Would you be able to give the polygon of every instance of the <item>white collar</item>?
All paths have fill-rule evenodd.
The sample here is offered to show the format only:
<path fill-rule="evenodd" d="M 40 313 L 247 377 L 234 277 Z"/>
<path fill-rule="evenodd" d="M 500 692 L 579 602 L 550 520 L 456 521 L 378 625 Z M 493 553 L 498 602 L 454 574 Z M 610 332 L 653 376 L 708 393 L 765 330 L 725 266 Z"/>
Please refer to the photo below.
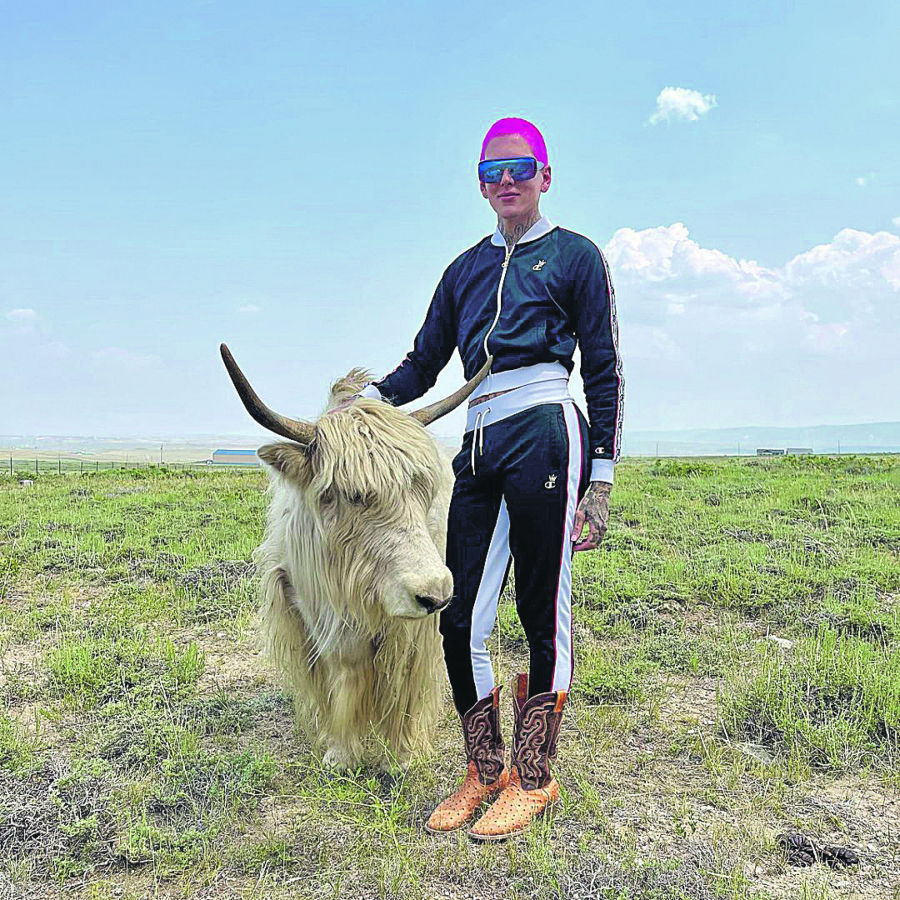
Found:
<path fill-rule="evenodd" d="M 538 221 L 534 223 L 524 235 L 518 240 L 517 244 L 525 243 L 533 241 L 543 236 L 548 233 L 555 227 L 546 216 L 542 216 Z M 506 242 L 498 228 L 491 238 L 491 243 L 495 246 L 506 247 Z"/>

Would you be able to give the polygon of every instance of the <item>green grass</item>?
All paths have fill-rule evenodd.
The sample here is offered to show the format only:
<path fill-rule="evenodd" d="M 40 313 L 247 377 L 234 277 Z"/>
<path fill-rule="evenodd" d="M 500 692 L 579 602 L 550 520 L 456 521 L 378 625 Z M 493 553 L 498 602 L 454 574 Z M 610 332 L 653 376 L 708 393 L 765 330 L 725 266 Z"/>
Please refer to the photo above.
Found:
<path fill-rule="evenodd" d="M 802 638 L 787 659 L 781 647 L 766 646 L 761 665 L 749 678 L 726 681 L 721 714 L 724 731 L 731 736 L 749 739 L 791 754 L 812 765 L 839 769 L 882 763 L 892 769 L 900 768 L 900 657 L 895 648 L 885 648 L 823 626 L 814 634 Z"/>
<path fill-rule="evenodd" d="M 250 558 L 262 535 L 266 479 L 261 472 L 142 470 L 40 475 L 29 488 L 0 475 L 0 892 L 8 879 L 32 896 L 111 897 L 412 897 L 452 896 L 662 898 L 840 897 L 817 866 L 804 873 L 785 868 L 773 841 L 778 830 L 805 829 L 832 843 L 888 848 L 895 826 L 880 798 L 900 782 L 897 751 L 900 722 L 900 459 L 892 457 L 627 461 L 618 467 L 610 531 L 599 552 L 579 555 L 575 565 L 576 677 L 564 720 L 559 766 L 564 798 L 553 820 L 508 845 L 476 846 L 459 835 L 435 841 L 420 827 L 432 807 L 454 784 L 463 764 L 458 722 L 447 704 L 433 753 L 393 780 L 365 770 L 340 776 L 324 771 L 294 727 L 291 703 L 256 653 L 252 625 L 256 587 Z M 499 628 L 490 644 L 504 680 L 526 664 L 528 653 L 511 586 L 500 605 Z M 840 876 L 862 896 L 889 896 L 897 880 L 889 852 L 869 851 L 862 872 Z M 844 790 L 870 798 L 865 805 L 842 803 Z M 509 692 L 503 708 L 509 737 Z"/>

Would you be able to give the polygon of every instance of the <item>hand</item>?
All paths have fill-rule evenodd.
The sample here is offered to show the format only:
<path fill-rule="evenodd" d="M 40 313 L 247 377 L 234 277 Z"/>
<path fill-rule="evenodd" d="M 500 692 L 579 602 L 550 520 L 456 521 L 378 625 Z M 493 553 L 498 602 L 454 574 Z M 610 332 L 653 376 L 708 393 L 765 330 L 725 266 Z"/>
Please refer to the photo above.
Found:
<path fill-rule="evenodd" d="M 326 415 L 330 415 L 341 411 L 349 407 L 360 397 L 359 393 L 351 395 L 347 398 L 340 401 L 326 411 Z"/>
<path fill-rule="evenodd" d="M 588 488 L 577 509 L 572 537 L 575 552 L 597 549 L 608 528 L 609 500 L 612 484 L 597 481 L 589 484 Z M 588 528 L 588 535 L 582 540 L 582 533 L 586 523 Z"/>

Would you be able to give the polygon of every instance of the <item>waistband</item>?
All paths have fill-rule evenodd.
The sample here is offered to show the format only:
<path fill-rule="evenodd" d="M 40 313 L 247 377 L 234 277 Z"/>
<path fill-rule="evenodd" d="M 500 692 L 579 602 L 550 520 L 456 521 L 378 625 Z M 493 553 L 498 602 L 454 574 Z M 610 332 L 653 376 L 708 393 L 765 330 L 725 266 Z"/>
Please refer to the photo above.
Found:
<path fill-rule="evenodd" d="M 552 362 L 517 368 L 496 373 L 490 373 L 472 394 L 470 401 L 493 392 L 513 390 L 541 382 L 550 381 L 561 379 L 568 380 L 569 374 L 565 367 L 559 362 Z"/>
<path fill-rule="evenodd" d="M 568 375 L 563 366 L 558 365 L 567 377 L 557 377 L 525 384 L 514 389 L 499 387 L 494 383 L 492 390 L 510 390 L 508 393 L 476 405 L 468 410 L 465 432 L 483 428 L 501 421 L 536 405 L 565 402 L 572 400 L 568 390 Z M 524 372 L 524 367 L 511 372 Z M 553 366 L 559 364 L 539 364 Z M 534 366 L 527 369 L 535 369 L 539 366 Z"/>

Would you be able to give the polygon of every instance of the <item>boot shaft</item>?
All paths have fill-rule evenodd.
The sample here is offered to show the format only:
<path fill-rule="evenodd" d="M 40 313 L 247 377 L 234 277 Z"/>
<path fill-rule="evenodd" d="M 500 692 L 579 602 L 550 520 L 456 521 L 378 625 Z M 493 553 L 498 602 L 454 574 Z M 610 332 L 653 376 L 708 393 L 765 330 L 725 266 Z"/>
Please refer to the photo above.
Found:
<path fill-rule="evenodd" d="M 562 711 L 567 695 L 566 691 L 553 691 L 528 697 L 528 676 L 520 673 L 514 685 L 514 703 L 515 721 L 511 763 L 517 770 L 522 787 L 527 790 L 542 788 L 549 784 L 552 778 L 549 766 L 550 761 L 555 759 L 562 716 Z"/>
<path fill-rule="evenodd" d="M 467 760 L 475 764 L 481 784 L 488 785 L 496 782 L 504 768 L 504 760 L 505 748 L 500 727 L 499 696 L 502 686 L 496 686 L 488 696 L 481 699 L 461 717 Z"/>

